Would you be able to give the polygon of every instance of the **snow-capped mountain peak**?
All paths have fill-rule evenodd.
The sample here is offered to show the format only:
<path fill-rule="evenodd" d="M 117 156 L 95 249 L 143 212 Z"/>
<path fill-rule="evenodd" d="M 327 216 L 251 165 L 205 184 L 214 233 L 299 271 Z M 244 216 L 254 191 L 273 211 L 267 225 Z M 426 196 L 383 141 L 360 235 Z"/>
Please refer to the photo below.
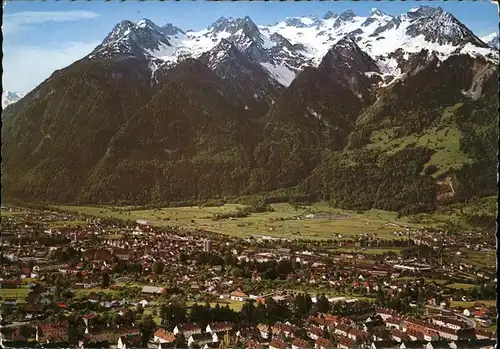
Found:
<path fill-rule="evenodd" d="M 180 34 L 186 34 L 183 30 L 174 25 L 170 23 L 168 23 L 161 28 L 163 33 L 167 36 L 174 36 Z"/>
<path fill-rule="evenodd" d="M 223 62 L 231 58 L 241 54 L 238 50 L 233 43 L 226 39 L 222 39 L 214 48 L 203 55 L 204 56 L 208 66 L 212 69 L 216 68 Z"/>
<path fill-rule="evenodd" d="M 485 43 L 491 47 L 498 50 L 500 46 L 499 35 L 499 34 L 495 32 L 485 36 L 481 37 L 480 39 Z"/>
<path fill-rule="evenodd" d="M 358 50 L 359 48 L 355 41 L 354 40 L 351 36 L 344 36 L 343 38 L 336 43 L 333 47 L 335 51 L 339 51 L 341 52 L 347 50 L 349 51 L 354 50 Z"/>
<path fill-rule="evenodd" d="M 10 91 L 3 91 L 2 94 L 2 109 L 6 108 L 8 105 L 16 103 L 26 95 L 26 93 L 17 91 L 16 92 Z"/>
<path fill-rule="evenodd" d="M 246 16 L 243 18 L 235 18 L 231 17 L 227 18 L 223 17 L 220 18 L 215 22 L 207 28 L 207 29 L 213 33 L 224 32 L 231 34 L 235 34 L 237 31 L 242 30 L 247 33 L 251 33 L 256 31 L 259 32 L 257 27 L 250 17 Z"/>
<path fill-rule="evenodd" d="M 393 19 L 393 16 L 391 16 L 376 8 L 372 8 L 369 15 L 369 18 L 372 18 L 387 21 Z"/>
<path fill-rule="evenodd" d="M 362 99 L 367 96 L 368 88 L 371 83 L 368 74 L 379 74 L 380 70 L 376 63 L 371 57 L 361 50 L 352 37 L 345 36 L 335 44 L 332 47 L 325 56 L 319 66 L 318 69 L 332 78 L 333 81 L 348 88 L 357 96 Z"/>
<path fill-rule="evenodd" d="M 218 19 L 207 28 L 208 30 L 217 31 L 224 31 L 227 27 L 231 27 L 232 24 L 236 22 L 236 21 L 237 20 L 232 17 L 227 18 L 225 17 L 221 17 Z"/>
<path fill-rule="evenodd" d="M 135 26 L 138 28 L 148 28 L 152 30 L 159 31 L 160 31 L 160 28 L 154 23 L 150 20 L 145 18 L 136 23 Z"/>
<path fill-rule="evenodd" d="M 234 53 L 234 49 L 254 63 L 260 64 L 269 74 L 271 78 L 283 85 L 288 86 L 298 73 L 306 66 L 317 66 L 334 45 L 340 50 L 357 48 L 373 59 L 385 75 L 398 76 L 402 74 L 402 62 L 411 56 L 425 50 L 442 61 L 452 55 L 459 54 L 479 55 L 495 61 L 498 61 L 498 52 L 490 47 L 457 19 L 439 7 L 421 6 L 397 16 L 388 15 L 378 9 L 372 9 L 367 16 L 358 16 L 350 9 L 338 15 L 329 11 L 321 18 L 314 16 L 292 17 L 286 18 L 274 25 L 256 25 L 248 15 L 242 18 L 222 17 L 205 29 L 198 31 L 184 31 L 170 23 L 161 28 L 149 20 L 145 19 L 135 23 L 128 21 L 120 22 L 88 58 L 97 59 L 132 56 L 149 60 L 152 71 L 162 66 L 169 67 L 176 64 L 186 57 L 197 58 L 208 52 L 207 62 L 217 61 Z"/>
<path fill-rule="evenodd" d="M 210 39 L 211 43 L 207 42 L 209 46 L 204 51 L 209 50 L 216 45 L 223 39 L 226 39 L 234 43 L 239 50 L 254 56 L 262 56 L 262 50 L 272 44 L 268 38 L 263 36 L 256 24 L 247 15 L 243 18 L 235 18 L 231 17 L 227 18 L 223 17 L 220 18 L 205 30 L 197 33 L 188 33 L 188 36 L 198 41 Z"/>
<path fill-rule="evenodd" d="M 333 45 L 323 59 L 321 65 L 336 66 L 336 69 L 342 68 L 348 70 L 353 70 L 360 72 L 378 71 L 379 69 L 373 60 L 358 46 L 353 38 L 349 36 L 344 36 L 343 38 Z"/>
<path fill-rule="evenodd" d="M 436 8 L 427 6 L 423 6 L 407 13 L 409 24 L 406 29 L 406 34 L 414 37 L 423 36 L 428 43 L 436 43 L 440 45 L 447 45 L 457 47 L 463 44 L 470 43 L 479 47 L 484 47 L 484 44 L 464 25 L 450 13 L 444 12 L 442 8 L 438 7 Z"/>
<path fill-rule="evenodd" d="M 284 22 L 287 26 L 289 26 L 299 28 L 303 28 L 320 25 L 321 24 L 321 20 L 314 15 L 310 15 L 312 16 L 302 17 L 287 17 Z"/>
<path fill-rule="evenodd" d="M 429 17 L 434 16 L 438 14 L 440 14 L 444 12 L 442 8 L 438 6 L 439 7 L 424 6 L 420 6 L 415 8 L 410 9 L 407 13 L 408 16 L 412 18 L 419 17 Z"/>
<path fill-rule="evenodd" d="M 374 8 L 372 8 L 368 17 L 361 25 L 363 27 L 373 26 L 375 22 L 375 24 L 378 28 L 382 28 L 390 22 L 394 20 L 394 17 L 391 16 L 384 13 L 378 9 Z"/>
<path fill-rule="evenodd" d="M 108 42 L 117 39 L 126 35 L 130 33 L 131 32 L 134 25 L 131 21 L 127 20 L 123 20 L 114 27 L 113 29 L 104 40 L 103 42 Z"/>
<path fill-rule="evenodd" d="M 338 18 L 342 20 L 342 21 L 346 21 L 351 20 L 355 17 L 356 17 L 355 13 L 351 10 L 346 10 L 340 14 Z"/>
<path fill-rule="evenodd" d="M 382 11 L 376 8 L 372 8 L 370 11 L 370 16 L 381 16 L 385 15 Z"/>
<path fill-rule="evenodd" d="M 337 18 L 338 16 L 339 15 L 330 11 L 329 11 L 323 16 L 323 20 L 326 20 L 332 18 Z"/>
<path fill-rule="evenodd" d="M 173 53 L 173 48 L 166 35 L 163 33 L 161 28 L 147 18 L 134 23 L 127 21 L 123 21 L 114 27 L 112 31 L 104 40 L 88 57 L 91 59 L 99 59 L 115 57 L 139 57 L 149 59 L 156 59 L 166 57 L 170 57 Z"/>

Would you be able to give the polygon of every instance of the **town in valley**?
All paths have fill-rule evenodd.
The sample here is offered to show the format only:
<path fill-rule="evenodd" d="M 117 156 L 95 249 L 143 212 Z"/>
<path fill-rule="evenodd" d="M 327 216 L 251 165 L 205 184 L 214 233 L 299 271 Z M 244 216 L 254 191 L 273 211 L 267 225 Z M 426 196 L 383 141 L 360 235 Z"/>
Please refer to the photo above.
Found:
<path fill-rule="evenodd" d="M 17 347 L 144 348 L 278 348 L 325 348 L 491 348 L 496 342 L 496 290 L 494 235 L 477 233 L 450 235 L 436 229 L 409 228 L 393 223 L 394 234 L 381 237 L 369 233 L 344 236 L 334 234 L 329 238 L 318 239 L 275 237 L 261 234 L 244 238 L 171 226 L 155 227 L 145 220 L 124 220 L 96 217 L 53 208 L 28 208 L 2 205 L 2 256 L 0 298 L 2 304 L 1 345 L 5 348 Z M 315 215 L 301 216 L 305 225 Z"/>

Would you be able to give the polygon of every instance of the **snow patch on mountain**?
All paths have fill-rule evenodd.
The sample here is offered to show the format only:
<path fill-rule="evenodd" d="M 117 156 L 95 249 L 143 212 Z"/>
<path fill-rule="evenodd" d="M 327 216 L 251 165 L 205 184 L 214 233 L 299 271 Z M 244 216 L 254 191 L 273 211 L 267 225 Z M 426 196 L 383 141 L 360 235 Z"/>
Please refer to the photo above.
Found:
<path fill-rule="evenodd" d="M 274 79 L 284 86 L 289 86 L 296 76 L 296 72 L 285 65 L 281 65 L 273 64 L 268 62 L 260 63 L 270 74 Z"/>

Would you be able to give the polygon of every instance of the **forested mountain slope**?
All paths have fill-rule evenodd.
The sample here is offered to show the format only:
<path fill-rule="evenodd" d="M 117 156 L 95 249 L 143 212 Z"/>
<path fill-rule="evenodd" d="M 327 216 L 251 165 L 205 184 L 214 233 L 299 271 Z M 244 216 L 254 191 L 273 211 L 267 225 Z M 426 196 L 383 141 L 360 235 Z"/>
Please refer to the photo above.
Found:
<path fill-rule="evenodd" d="M 70 203 L 166 204 L 176 201 L 227 197 L 290 189 L 312 198 L 322 198 L 339 207 L 359 209 L 379 208 L 404 212 L 429 211 L 445 203 L 496 194 L 498 102 L 498 54 L 453 16 L 439 8 L 420 7 L 398 16 L 389 16 L 375 9 L 368 17 L 358 17 L 351 10 L 340 14 L 327 13 L 323 18 L 289 18 L 275 25 L 258 26 L 249 18 L 222 18 L 200 32 L 184 31 L 170 24 L 161 27 L 148 20 L 120 22 L 91 54 L 57 72 L 17 102 L 6 107 L 2 116 L 2 195 L 7 198 Z M 440 30 L 428 30 L 438 22 Z"/>

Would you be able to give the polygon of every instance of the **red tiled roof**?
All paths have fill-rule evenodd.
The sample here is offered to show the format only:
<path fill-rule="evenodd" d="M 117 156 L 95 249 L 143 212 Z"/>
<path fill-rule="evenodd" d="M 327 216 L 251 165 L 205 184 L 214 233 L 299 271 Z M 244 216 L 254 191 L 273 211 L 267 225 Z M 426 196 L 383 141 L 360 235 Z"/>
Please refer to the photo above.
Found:
<path fill-rule="evenodd" d="M 369 337 L 369 334 L 367 332 L 360 330 L 354 329 L 350 331 L 349 334 L 356 336 L 358 338 L 365 338 Z"/>
<path fill-rule="evenodd" d="M 311 348 L 312 346 L 310 342 L 299 338 L 297 338 L 293 340 L 292 345 L 301 348 Z"/>
<path fill-rule="evenodd" d="M 402 331 L 397 329 L 393 329 L 390 333 L 392 334 L 390 335 L 401 338 L 404 338 L 409 337 L 405 334 L 406 333 Z"/>
<path fill-rule="evenodd" d="M 392 317 L 389 317 L 386 321 L 386 323 L 392 324 L 396 324 L 399 325 L 401 321 L 401 319 L 400 318 L 391 316 Z"/>
<path fill-rule="evenodd" d="M 307 320 L 308 323 L 314 323 L 316 324 L 325 325 L 326 322 L 324 318 L 317 317 L 311 316 L 309 316 Z"/>
<path fill-rule="evenodd" d="M 343 336 L 339 336 L 338 341 L 338 343 L 348 347 L 351 348 L 354 346 L 354 341 L 348 338 Z"/>
<path fill-rule="evenodd" d="M 318 336 L 322 336 L 324 332 L 323 331 L 323 330 L 317 327 L 310 326 L 312 327 L 309 328 L 309 332 Z"/>
<path fill-rule="evenodd" d="M 266 299 L 263 297 L 258 297 L 256 300 L 257 303 L 265 304 L 266 303 Z"/>
<path fill-rule="evenodd" d="M 175 339 L 175 337 L 173 333 L 165 331 L 164 329 L 159 329 L 155 332 L 154 336 L 155 336 L 164 340 L 168 342 L 173 342 Z"/>
<path fill-rule="evenodd" d="M 142 338 L 140 334 L 130 334 L 121 337 L 123 343 L 127 343 L 133 345 L 135 344 L 136 345 L 141 342 Z"/>
<path fill-rule="evenodd" d="M 324 318 L 326 322 L 335 323 L 341 320 L 342 318 L 340 316 L 336 316 L 328 314 L 324 314 Z"/>
<path fill-rule="evenodd" d="M 65 309 L 67 308 L 67 304 L 63 302 L 55 302 L 56 306 L 59 306 L 57 307 Z"/>
<path fill-rule="evenodd" d="M 194 324 L 190 323 L 192 324 L 186 324 L 179 326 L 179 329 L 182 333 L 182 331 L 190 331 L 201 330 L 201 329 L 198 325 Z"/>
<path fill-rule="evenodd" d="M 209 325 L 212 330 L 221 330 L 232 329 L 234 325 L 228 322 L 219 322 L 210 324 Z"/>
<path fill-rule="evenodd" d="M 352 330 L 352 327 L 344 324 L 338 324 L 336 327 L 336 329 L 338 329 L 348 333 Z"/>
<path fill-rule="evenodd" d="M 278 339 L 274 339 L 270 342 L 270 346 L 277 348 L 283 349 L 286 348 L 286 343 Z"/>
<path fill-rule="evenodd" d="M 264 347 L 263 345 L 255 341 L 251 340 L 250 340 L 245 343 L 245 348 L 252 349 L 263 349 Z"/>
<path fill-rule="evenodd" d="M 330 341 L 325 338 L 321 337 L 317 339 L 315 343 L 317 346 L 328 347 L 332 346 L 331 345 Z"/>

